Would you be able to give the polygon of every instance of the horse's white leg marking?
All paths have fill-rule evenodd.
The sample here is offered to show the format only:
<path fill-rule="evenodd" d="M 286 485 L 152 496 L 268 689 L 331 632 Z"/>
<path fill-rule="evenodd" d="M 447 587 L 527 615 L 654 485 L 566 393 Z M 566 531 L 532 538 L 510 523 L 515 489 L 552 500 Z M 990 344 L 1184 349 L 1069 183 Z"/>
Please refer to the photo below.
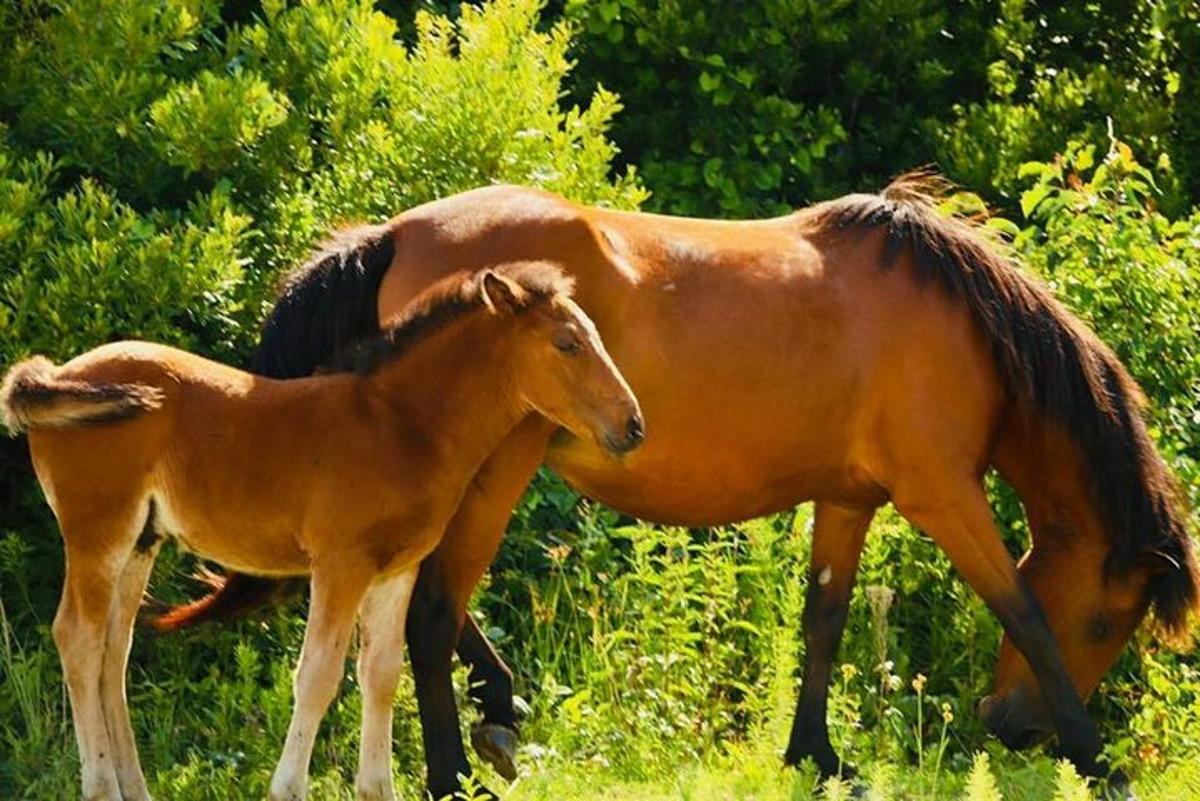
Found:
<path fill-rule="evenodd" d="M 344 671 L 344 661 L 358 608 L 370 577 L 360 575 L 348 576 L 343 573 L 331 576 L 314 567 L 309 618 L 294 684 L 294 710 L 283 751 L 272 780 L 269 801 L 302 801 L 306 794 L 308 769 L 315 737 L 320 722 L 329 704 L 335 696 Z"/>
<path fill-rule="evenodd" d="M 365 596 L 360 614 L 360 648 L 357 667 L 362 696 L 362 722 L 359 765 L 356 784 L 359 801 L 395 801 L 391 767 L 392 743 L 392 721 L 395 690 L 404 661 L 405 627 L 408 607 L 418 570 L 416 566 L 409 570 L 376 583 Z"/>
<path fill-rule="evenodd" d="M 108 621 L 101 680 L 101 691 L 106 721 L 113 752 L 114 766 L 124 801 L 149 801 L 150 797 L 141 768 L 129 716 L 126 694 L 126 672 L 135 619 L 160 545 L 157 541 L 135 549 L 123 569 Z"/>
<path fill-rule="evenodd" d="M 66 577 L 61 601 L 51 630 L 60 656 L 71 705 L 73 720 L 82 768 L 83 801 L 122 801 L 114 767 L 114 756 L 108 734 L 101 694 L 101 674 L 107 627 L 115 586 L 122 566 L 107 555 L 73 549 L 68 539 Z"/>

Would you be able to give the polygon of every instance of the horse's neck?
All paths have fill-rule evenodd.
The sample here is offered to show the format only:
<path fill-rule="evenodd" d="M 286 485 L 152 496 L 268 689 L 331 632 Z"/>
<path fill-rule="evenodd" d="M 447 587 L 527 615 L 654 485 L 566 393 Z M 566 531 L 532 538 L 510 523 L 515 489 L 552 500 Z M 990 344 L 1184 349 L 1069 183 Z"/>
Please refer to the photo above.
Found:
<path fill-rule="evenodd" d="M 1084 547 L 1108 550 L 1110 543 L 1092 496 L 1086 462 L 1079 447 L 1055 424 L 1026 417 L 1016 420 L 1015 416 L 1005 426 L 994 459 L 996 467 L 1021 498 L 1030 524 L 1034 546 L 1065 547 Z"/>
<path fill-rule="evenodd" d="M 463 480 L 469 480 L 481 463 L 490 455 L 526 412 L 512 378 L 509 338 L 502 322 L 480 311 L 423 341 L 410 352 L 386 364 L 365 379 L 375 397 L 381 400 L 389 415 L 416 438 L 430 445 L 434 469 L 467 474 Z"/>

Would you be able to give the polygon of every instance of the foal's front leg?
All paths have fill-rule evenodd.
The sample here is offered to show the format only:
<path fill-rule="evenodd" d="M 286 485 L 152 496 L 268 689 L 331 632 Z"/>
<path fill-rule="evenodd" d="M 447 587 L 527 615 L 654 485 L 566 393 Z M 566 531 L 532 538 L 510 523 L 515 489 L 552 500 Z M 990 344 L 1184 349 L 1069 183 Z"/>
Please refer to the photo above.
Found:
<path fill-rule="evenodd" d="M 294 711 L 282 754 L 271 783 L 269 801 L 303 801 L 306 794 L 309 763 L 316 733 L 324 713 L 336 694 L 344 671 L 344 662 L 355 618 L 373 572 L 363 567 L 342 565 L 314 565 L 309 617 L 294 684 Z"/>
<path fill-rule="evenodd" d="M 830 744 L 827 723 L 827 703 L 830 674 L 846 621 L 850 598 L 866 534 L 875 510 L 849 508 L 818 501 L 814 511 L 812 554 L 803 619 L 805 651 L 802 687 L 785 756 L 785 765 L 794 766 L 811 757 L 824 778 L 845 772 L 841 761 Z"/>
<path fill-rule="evenodd" d="M 392 740 L 392 720 L 395 691 L 404 660 L 404 624 L 418 568 L 414 566 L 407 571 L 377 582 L 369 589 L 363 601 L 360 619 L 360 649 L 358 661 L 358 674 L 362 697 L 362 723 L 359 766 L 356 784 L 359 801 L 391 801 L 395 798 L 391 770 Z"/>

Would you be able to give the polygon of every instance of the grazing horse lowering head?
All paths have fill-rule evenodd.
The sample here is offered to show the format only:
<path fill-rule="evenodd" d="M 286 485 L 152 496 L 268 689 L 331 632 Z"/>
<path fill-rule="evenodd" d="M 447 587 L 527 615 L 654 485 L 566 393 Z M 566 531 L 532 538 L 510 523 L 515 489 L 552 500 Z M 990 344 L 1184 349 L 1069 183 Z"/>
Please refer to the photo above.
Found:
<path fill-rule="evenodd" d="M 1107 390 L 1108 410 L 1086 423 L 1068 420 L 1036 430 L 1017 424 L 1002 445 L 1001 469 L 1017 486 L 1026 505 L 1033 545 L 1020 562 L 1019 571 L 1038 600 L 1053 633 L 1066 669 L 1081 698 L 1088 698 L 1149 612 L 1154 614 L 1159 634 L 1170 644 L 1183 645 L 1187 640 L 1189 612 L 1197 608 L 1200 580 L 1183 497 L 1141 423 L 1142 399 L 1140 391 L 1111 352 L 1097 341 L 1092 362 L 1084 367 L 1097 373 L 1089 377 Z M 1006 636 L 1001 645 L 993 693 L 980 701 L 979 711 L 984 724 L 1010 748 L 1022 749 L 1049 739 L 1055 729 L 1047 704 L 1028 664 Z M 1061 429 L 1086 425 L 1090 432 L 1080 446 L 1068 441 Z"/>

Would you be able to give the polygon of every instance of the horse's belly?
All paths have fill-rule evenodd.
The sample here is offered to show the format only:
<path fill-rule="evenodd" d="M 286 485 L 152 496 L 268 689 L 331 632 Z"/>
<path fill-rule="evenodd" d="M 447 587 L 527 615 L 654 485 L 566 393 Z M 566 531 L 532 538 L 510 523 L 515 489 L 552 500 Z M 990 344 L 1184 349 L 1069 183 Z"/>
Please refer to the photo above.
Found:
<path fill-rule="evenodd" d="M 806 447 L 804 442 L 782 436 L 774 449 L 748 440 L 733 444 L 700 433 L 686 442 L 674 441 L 668 435 L 656 440 L 648 438 L 646 446 L 619 460 L 591 442 L 567 437 L 551 445 L 546 464 L 580 492 L 626 514 L 659 523 L 700 526 L 726 524 L 784 510 L 808 500 L 823 499 L 852 504 L 877 505 L 886 500 L 886 492 L 841 450 L 832 447 L 822 452 Z"/>

